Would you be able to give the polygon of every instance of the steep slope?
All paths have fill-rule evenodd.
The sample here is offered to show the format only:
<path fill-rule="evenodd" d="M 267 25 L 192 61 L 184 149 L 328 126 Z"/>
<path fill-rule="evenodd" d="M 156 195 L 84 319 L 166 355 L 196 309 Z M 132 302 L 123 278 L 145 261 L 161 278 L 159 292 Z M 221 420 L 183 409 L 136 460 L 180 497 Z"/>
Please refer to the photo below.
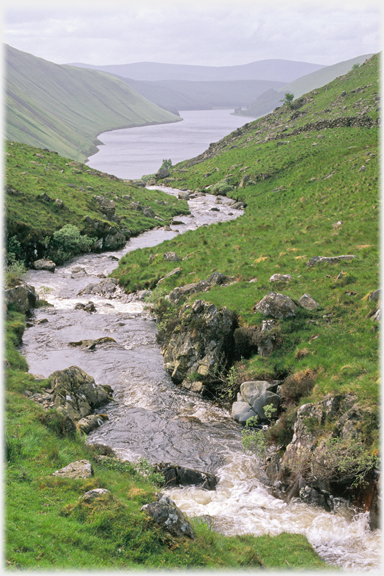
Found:
<path fill-rule="evenodd" d="M 379 73 L 379 59 L 376 55 L 356 69 L 299 99 L 296 110 L 286 104 L 267 116 L 244 125 L 197 157 L 175 165 L 166 184 L 201 194 L 208 192 L 227 195 L 246 206 L 245 214 L 236 220 L 189 232 L 157 247 L 155 256 L 151 258 L 149 249 L 123 257 L 113 275 L 129 291 L 137 287 L 154 289 L 152 300 L 157 306 L 165 351 L 172 337 L 184 331 L 190 307 L 177 316 L 181 306 L 204 300 L 237 313 L 238 326 L 227 368 L 233 363 L 230 373 L 212 370 L 203 376 L 210 393 L 232 406 L 242 382 L 267 381 L 272 385 L 279 381 L 281 407 L 265 438 L 277 445 L 271 482 L 277 480 L 283 488 L 280 497 L 299 496 L 299 486 L 305 486 L 307 495 L 332 494 L 350 498 L 367 510 L 374 499 L 378 461 L 379 376 L 378 359 L 380 305 L 379 278 Z M 282 294 L 295 302 L 298 310 L 286 318 L 258 311 L 255 307 L 270 292 Z M 185 289 L 184 297 L 164 299 L 172 290 L 208 279 L 214 271 L 227 276 L 227 284 L 214 286 L 204 293 Z M 181 273 L 157 285 L 173 265 L 164 261 L 163 253 L 174 250 L 181 260 Z M 298 304 L 304 294 L 316 300 L 312 310 Z M 266 352 L 260 345 L 267 337 L 270 345 Z"/>
<path fill-rule="evenodd" d="M 262 94 L 245 110 L 241 112 L 241 115 L 257 118 L 270 112 L 277 106 L 279 106 L 284 93 L 288 92 L 293 93 L 296 99 L 310 91 L 323 86 L 340 76 L 349 72 L 355 64 L 359 65 L 371 57 L 373 54 L 367 54 L 335 64 L 335 65 L 324 67 L 322 69 L 303 76 L 275 90 L 269 90 L 269 92 Z"/>
<path fill-rule="evenodd" d="M 168 225 L 174 215 L 189 213 L 188 203 L 160 192 L 137 187 L 111 175 L 92 169 L 81 163 L 60 156 L 56 153 L 15 142 L 7 142 L 5 155 L 6 201 L 6 243 L 9 260 L 18 260 L 29 266 L 37 258 L 50 258 L 58 265 L 77 253 L 69 246 L 58 246 L 54 239 L 54 234 L 68 224 L 77 227 L 81 234 L 91 239 L 88 248 L 97 251 L 116 248 L 125 244 L 129 237 L 158 226 L 160 222 Z M 13 257 L 9 258 L 9 252 L 13 253 Z"/>
<path fill-rule="evenodd" d="M 100 72 L 57 65 L 7 46 L 6 53 L 6 112 L 5 135 L 8 139 L 40 147 L 52 149 L 63 155 L 79 160 L 83 160 L 96 151 L 97 135 L 104 131 L 156 123 L 180 121 L 180 118 L 160 108 L 136 93 L 120 80 Z"/>
<path fill-rule="evenodd" d="M 309 63 L 275 59 L 269 59 L 254 62 L 244 65 L 215 67 L 209 66 L 179 65 L 147 62 L 118 65 L 95 66 L 81 63 L 70 64 L 73 66 L 99 70 L 115 75 L 136 80 L 148 81 L 173 80 L 206 81 L 264 80 L 268 81 L 289 82 L 304 75 L 322 69 L 322 65 Z"/>

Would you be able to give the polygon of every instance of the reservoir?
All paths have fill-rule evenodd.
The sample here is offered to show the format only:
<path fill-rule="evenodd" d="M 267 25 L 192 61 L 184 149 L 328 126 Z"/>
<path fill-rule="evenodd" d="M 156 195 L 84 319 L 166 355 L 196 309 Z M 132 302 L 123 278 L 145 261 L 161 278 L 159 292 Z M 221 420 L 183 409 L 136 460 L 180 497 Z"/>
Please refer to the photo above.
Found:
<path fill-rule="evenodd" d="M 195 157 L 206 150 L 210 143 L 216 142 L 247 122 L 243 117 L 231 115 L 232 110 L 213 110 L 185 111 L 181 112 L 182 121 L 173 123 L 121 129 L 102 133 L 98 137 L 103 143 L 99 148 L 98 152 L 89 158 L 87 164 L 92 168 L 112 174 L 123 179 L 138 179 L 147 174 L 155 173 L 160 167 L 164 159 L 171 159 L 174 165 L 181 161 Z"/>

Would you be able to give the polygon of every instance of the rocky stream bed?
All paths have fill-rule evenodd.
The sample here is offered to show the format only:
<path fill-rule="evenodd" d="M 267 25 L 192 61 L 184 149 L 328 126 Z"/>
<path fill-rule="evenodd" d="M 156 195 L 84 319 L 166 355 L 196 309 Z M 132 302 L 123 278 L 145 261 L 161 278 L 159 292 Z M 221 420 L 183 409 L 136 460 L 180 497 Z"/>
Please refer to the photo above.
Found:
<path fill-rule="evenodd" d="M 189 200 L 192 215 L 178 218 L 182 223 L 169 229 L 159 228 L 132 239 L 119 251 L 85 255 L 58 268 L 53 272 L 42 270 L 29 271 L 27 281 L 52 307 L 35 309 L 23 338 L 22 352 L 26 356 L 31 373 L 47 377 L 54 372 L 77 366 L 93 377 L 96 384 L 109 385 L 113 391 L 113 400 L 100 410 L 105 416 L 102 425 L 89 433 L 88 442 L 110 446 L 121 459 L 135 460 L 143 456 L 152 464 L 169 463 L 215 475 L 219 481 L 214 491 L 201 486 L 173 487 L 165 491 L 188 516 L 210 516 L 213 529 L 225 534 L 278 534 L 285 531 L 304 534 L 322 557 L 329 563 L 352 571 L 366 571 L 378 569 L 380 559 L 380 530 L 370 530 L 368 513 L 359 513 L 349 507 L 344 500 L 335 498 L 332 511 L 309 505 L 295 497 L 288 503 L 272 496 L 261 462 L 257 457 L 243 452 L 241 441 L 241 426 L 232 418 L 230 413 L 185 387 L 174 384 L 165 368 L 159 345 L 156 341 L 156 322 L 144 304 L 144 294 L 126 295 L 107 277 L 124 253 L 139 248 L 154 246 L 186 230 L 238 217 L 243 211 L 231 208 L 229 199 L 224 198 L 218 210 L 212 211 L 216 198 L 207 194 Z M 174 195 L 178 191 L 167 189 Z"/>

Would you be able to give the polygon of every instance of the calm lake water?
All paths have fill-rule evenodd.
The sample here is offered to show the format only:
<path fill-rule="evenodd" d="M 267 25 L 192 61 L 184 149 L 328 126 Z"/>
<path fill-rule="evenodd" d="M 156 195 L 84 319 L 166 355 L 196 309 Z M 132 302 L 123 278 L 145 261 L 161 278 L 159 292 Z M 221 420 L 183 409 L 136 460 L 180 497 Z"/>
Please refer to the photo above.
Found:
<path fill-rule="evenodd" d="M 103 171 L 124 179 L 133 179 L 140 178 L 144 175 L 155 173 L 161 166 L 163 159 L 171 159 L 173 164 L 188 159 L 192 158 L 205 151 L 211 142 L 216 142 L 240 126 L 244 125 L 248 121 L 242 117 L 231 115 L 231 110 L 204 110 L 200 111 L 185 111 L 181 112 L 182 122 L 117 130 L 103 133 L 97 137 L 105 144 L 99 147 L 99 152 L 89 158 L 88 165 L 92 168 Z"/>

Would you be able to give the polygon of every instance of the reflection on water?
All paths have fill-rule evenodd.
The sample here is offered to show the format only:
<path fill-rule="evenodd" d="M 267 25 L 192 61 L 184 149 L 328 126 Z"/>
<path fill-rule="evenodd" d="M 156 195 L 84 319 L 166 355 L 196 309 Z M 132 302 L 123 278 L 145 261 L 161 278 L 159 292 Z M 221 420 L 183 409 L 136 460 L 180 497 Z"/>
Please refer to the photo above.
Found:
<path fill-rule="evenodd" d="M 155 173 L 160 167 L 164 158 L 171 159 L 174 165 L 179 162 L 199 155 L 207 149 L 210 143 L 218 141 L 240 126 L 244 125 L 247 120 L 239 116 L 231 116 L 231 110 L 202 110 L 198 111 L 183 111 L 181 115 L 184 121 L 173 123 L 123 129 L 102 133 L 98 137 L 103 143 L 98 152 L 89 158 L 88 165 L 92 168 L 113 174 L 119 178 L 130 179 L 140 178 L 144 175 Z"/>

